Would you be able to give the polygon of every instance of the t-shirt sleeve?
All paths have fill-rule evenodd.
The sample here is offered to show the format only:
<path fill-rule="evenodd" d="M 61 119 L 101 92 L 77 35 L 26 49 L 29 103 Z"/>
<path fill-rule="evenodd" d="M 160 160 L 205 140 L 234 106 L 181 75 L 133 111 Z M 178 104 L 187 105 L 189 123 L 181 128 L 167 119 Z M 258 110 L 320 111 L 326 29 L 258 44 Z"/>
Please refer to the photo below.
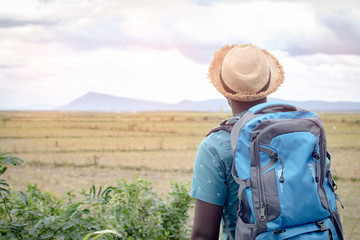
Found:
<path fill-rule="evenodd" d="M 221 152 L 219 152 L 217 143 L 210 137 L 204 139 L 199 146 L 195 160 L 193 177 L 191 190 L 189 195 L 195 198 L 212 204 L 223 206 L 226 200 L 227 192 L 226 179 L 225 175 L 226 167 L 223 160 L 222 162 Z"/>

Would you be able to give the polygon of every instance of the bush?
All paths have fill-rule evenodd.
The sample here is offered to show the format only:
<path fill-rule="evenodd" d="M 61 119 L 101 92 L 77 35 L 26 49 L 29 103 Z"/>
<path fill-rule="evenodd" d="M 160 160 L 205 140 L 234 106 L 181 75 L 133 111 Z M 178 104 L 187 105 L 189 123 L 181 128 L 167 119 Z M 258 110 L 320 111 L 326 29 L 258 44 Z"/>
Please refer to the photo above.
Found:
<path fill-rule="evenodd" d="M 131 181 L 119 180 L 116 186 L 109 186 L 102 191 L 101 187 L 97 190 L 94 184 L 88 192 L 83 191 L 80 196 L 82 200 L 74 202 L 75 195 L 69 190 L 67 201 L 60 200 L 50 193 L 41 192 L 35 184 L 29 184 L 26 193 L 6 189 L 1 193 L 0 212 L 0 239 L 94 239 L 98 238 L 107 239 L 189 239 L 190 232 L 188 211 L 191 204 L 191 199 L 184 184 L 172 183 L 172 188 L 167 199 L 161 200 L 153 190 L 149 180 L 136 177 Z M 0 167 L 2 170 L 3 161 Z"/>

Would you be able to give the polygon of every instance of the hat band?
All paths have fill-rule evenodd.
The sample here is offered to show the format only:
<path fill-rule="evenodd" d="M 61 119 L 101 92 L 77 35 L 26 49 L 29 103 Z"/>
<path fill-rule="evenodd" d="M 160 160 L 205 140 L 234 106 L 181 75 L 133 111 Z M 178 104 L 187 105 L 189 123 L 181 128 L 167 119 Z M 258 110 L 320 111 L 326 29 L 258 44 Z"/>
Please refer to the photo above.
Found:
<path fill-rule="evenodd" d="M 220 74 L 219 75 L 221 83 L 224 89 L 228 92 L 233 93 L 231 94 L 236 94 L 236 92 L 229 88 L 225 83 L 222 77 L 222 72 L 220 69 Z"/>
<path fill-rule="evenodd" d="M 234 91 L 227 86 L 222 77 L 222 70 L 220 70 L 220 79 L 221 83 L 226 91 L 232 94 L 236 94 L 238 93 Z M 257 92 L 255 93 L 259 93 L 265 91 L 269 88 L 271 80 L 271 71 L 269 67 L 269 76 L 267 81 L 263 88 Z"/>
<path fill-rule="evenodd" d="M 269 77 L 267 82 L 262 89 L 257 92 L 258 93 L 265 91 L 269 88 L 270 84 L 271 80 L 270 82 L 271 78 L 271 71 L 269 67 Z"/>

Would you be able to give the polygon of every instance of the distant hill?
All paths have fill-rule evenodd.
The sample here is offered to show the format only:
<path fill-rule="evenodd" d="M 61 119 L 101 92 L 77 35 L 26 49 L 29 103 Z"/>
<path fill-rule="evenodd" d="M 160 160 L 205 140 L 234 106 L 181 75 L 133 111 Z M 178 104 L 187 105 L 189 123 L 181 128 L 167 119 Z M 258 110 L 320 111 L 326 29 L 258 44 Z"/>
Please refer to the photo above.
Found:
<path fill-rule="evenodd" d="M 67 111 L 102 111 L 127 112 L 150 111 L 201 111 L 216 112 L 223 111 L 227 112 L 231 111 L 226 99 L 215 99 L 203 101 L 190 101 L 186 100 L 175 104 L 164 103 L 156 101 L 151 101 L 127 98 L 91 92 L 79 98 L 78 98 L 67 104 L 54 109 L 54 110 Z M 269 98 L 269 101 L 277 101 L 284 102 L 284 101 L 302 108 L 310 110 L 319 111 L 333 112 L 356 111 L 354 112 L 360 111 L 360 102 L 337 102 L 315 101 L 289 101 L 273 98 Z"/>
<path fill-rule="evenodd" d="M 74 100 L 67 104 L 59 107 L 54 110 L 67 111 L 109 111 L 126 112 L 149 111 L 208 111 L 212 112 L 217 111 L 221 111 L 222 108 L 224 112 L 225 111 L 230 111 L 230 108 L 227 103 L 226 99 L 221 99 L 202 101 L 197 101 L 199 102 L 185 100 L 181 102 L 174 104 L 164 103 L 156 101 L 152 101 L 135 99 L 120 97 L 104 94 L 90 92 L 79 98 Z"/>
<path fill-rule="evenodd" d="M 340 101 L 336 102 L 318 101 L 297 101 L 285 100 L 274 98 L 269 98 L 269 101 L 277 101 L 286 102 L 288 103 L 304 109 L 315 111 L 326 112 L 359 112 L 360 110 L 360 102 L 350 102 Z"/>
<path fill-rule="evenodd" d="M 172 105 L 170 104 L 153 101 L 142 100 L 126 98 L 122 97 L 118 97 L 110 95 L 91 92 L 79 98 L 78 98 L 67 104 L 59 107 L 54 110 L 77 111 L 116 111 L 127 112 L 142 111 L 165 110 L 170 110 Z"/>

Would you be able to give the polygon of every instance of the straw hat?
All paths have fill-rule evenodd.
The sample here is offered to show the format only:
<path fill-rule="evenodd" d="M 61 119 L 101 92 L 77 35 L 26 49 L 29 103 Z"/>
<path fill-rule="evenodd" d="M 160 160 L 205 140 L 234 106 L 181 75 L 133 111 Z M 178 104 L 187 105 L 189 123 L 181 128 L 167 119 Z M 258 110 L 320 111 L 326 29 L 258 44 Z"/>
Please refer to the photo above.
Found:
<path fill-rule="evenodd" d="M 208 76 L 217 90 L 226 97 L 234 100 L 250 102 L 264 98 L 277 89 L 284 81 L 284 73 L 283 68 L 277 59 L 267 51 L 259 48 L 251 44 L 245 45 L 227 45 L 223 47 L 214 54 L 214 57 L 209 69 L 209 74 Z"/>

